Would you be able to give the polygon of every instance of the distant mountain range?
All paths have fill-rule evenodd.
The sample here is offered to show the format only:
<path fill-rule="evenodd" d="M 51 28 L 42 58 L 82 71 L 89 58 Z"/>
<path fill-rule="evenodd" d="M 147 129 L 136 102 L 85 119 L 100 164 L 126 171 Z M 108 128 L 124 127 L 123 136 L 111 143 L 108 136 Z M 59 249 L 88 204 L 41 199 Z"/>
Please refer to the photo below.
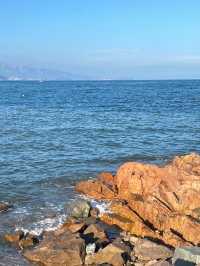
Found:
<path fill-rule="evenodd" d="M 0 64 L 0 80 L 76 80 L 85 79 L 85 78 L 78 75 L 76 75 L 63 71 L 49 69 L 45 68 L 41 68 L 21 66 L 17 66 L 15 67 L 2 64 Z"/>

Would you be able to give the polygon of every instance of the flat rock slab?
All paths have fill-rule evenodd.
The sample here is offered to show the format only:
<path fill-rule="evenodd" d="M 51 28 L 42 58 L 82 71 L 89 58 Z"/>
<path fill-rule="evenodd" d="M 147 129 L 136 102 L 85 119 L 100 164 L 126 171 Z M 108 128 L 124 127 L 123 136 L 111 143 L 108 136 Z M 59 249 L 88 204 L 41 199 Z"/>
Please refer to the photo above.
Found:
<path fill-rule="evenodd" d="M 175 251 L 173 258 L 173 263 L 178 265 L 178 261 L 180 261 L 182 260 L 186 262 L 190 262 L 192 266 L 192 262 L 194 264 L 200 264 L 200 247 L 185 247 L 183 248 L 176 248 Z"/>
<path fill-rule="evenodd" d="M 134 250 L 135 252 L 135 256 L 139 259 L 145 261 L 150 261 L 156 259 L 165 259 L 169 258 L 173 256 L 173 251 L 167 247 L 153 242 L 149 240 L 145 239 L 141 239 L 136 242 Z"/>

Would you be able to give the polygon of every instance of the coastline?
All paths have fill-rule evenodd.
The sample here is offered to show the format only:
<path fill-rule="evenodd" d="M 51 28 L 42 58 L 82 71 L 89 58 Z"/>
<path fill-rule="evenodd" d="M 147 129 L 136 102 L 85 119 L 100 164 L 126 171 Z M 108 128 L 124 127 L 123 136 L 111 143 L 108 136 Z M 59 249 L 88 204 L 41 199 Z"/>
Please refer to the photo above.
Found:
<path fill-rule="evenodd" d="M 175 157 L 170 163 L 162 167 L 154 165 L 130 162 L 123 164 L 119 168 L 114 176 L 110 173 L 102 173 L 94 179 L 77 183 L 76 190 L 84 195 L 71 209 L 71 215 L 63 221 L 61 226 L 53 228 L 48 232 L 41 232 L 37 235 L 33 235 L 33 232 L 25 232 L 19 231 L 13 234 L 4 235 L 7 240 L 22 250 L 22 254 L 31 261 L 43 263 L 48 266 L 53 265 L 41 251 L 46 248 L 51 259 L 56 249 L 60 250 L 56 254 L 57 265 L 96 265 L 101 262 L 116 266 L 121 265 L 140 265 L 136 263 L 148 266 L 151 260 L 154 264 L 163 262 L 170 264 L 178 259 L 183 259 L 181 252 L 186 249 L 189 253 L 200 244 L 200 223 L 198 212 L 200 205 L 199 186 L 200 180 L 200 155 L 193 153 L 188 155 Z M 117 233 L 113 239 L 108 237 L 108 231 L 112 231 L 114 227 Z M 152 256 L 145 254 L 141 255 L 141 249 L 151 249 Z M 66 239 L 70 239 L 78 247 L 71 249 Z M 72 252 L 74 261 L 69 263 L 69 257 Z M 61 253 L 63 257 L 63 262 L 57 262 Z M 126 253 L 126 259 L 121 255 Z M 79 212 L 75 216 L 73 212 Z M 90 235 L 88 240 L 86 234 Z M 109 230 L 105 230 L 106 225 Z M 144 259 L 145 255 L 149 258 Z M 198 260 L 198 256 L 194 259 Z M 74 258 L 78 258 L 79 262 Z"/>

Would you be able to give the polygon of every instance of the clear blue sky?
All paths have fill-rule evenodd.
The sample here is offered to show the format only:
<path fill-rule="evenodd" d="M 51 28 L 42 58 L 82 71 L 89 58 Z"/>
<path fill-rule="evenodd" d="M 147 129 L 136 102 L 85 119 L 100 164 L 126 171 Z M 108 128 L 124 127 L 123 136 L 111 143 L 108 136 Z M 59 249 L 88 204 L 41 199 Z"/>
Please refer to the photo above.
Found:
<path fill-rule="evenodd" d="M 93 78 L 132 78 L 136 79 L 173 78 L 200 78 L 200 0 L 194 0 L 123 0 L 39 0 L 0 0 L 0 62 L 16 65 L 27 65 L 52 68 L 80 74 Z"/>

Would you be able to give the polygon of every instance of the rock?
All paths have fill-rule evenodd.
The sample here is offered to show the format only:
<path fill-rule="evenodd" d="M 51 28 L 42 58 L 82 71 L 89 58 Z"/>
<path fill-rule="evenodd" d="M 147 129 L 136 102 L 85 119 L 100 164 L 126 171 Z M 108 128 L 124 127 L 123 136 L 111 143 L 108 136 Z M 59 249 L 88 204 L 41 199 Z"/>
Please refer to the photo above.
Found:
<path fill-rule="evenodd" d="M 7 203 L 1 202 L 0 203 L 0 212 L 2 212 L 6 211 L 11 208 L 12 208 L 12 205 Z"/>
<path fill-rule="evenodd" d="M 96 248 L 96 244 L 95 243 L 91 243 L 87 245 L 86 248 L 86 253 L 87 255 L 91 255 L 95 253 Z"/>
<path fill-rule="evenodd" d="M 98 208 L 92 208 L 90 211 L 90 215 L 95 218 L 98 218 L 99 214 L 99 212 Z"/>
<path fill-rule="evenodd" d="M 192 153 L 188 155 L 175 157 L 171 163 L 161 167 L 154 165 L 131 162 L 126 163 L 119 167 L 115 176 L 108 173 L 104 173 L 95 180 L 83 181 L 76 185 L 76 190 L 96 199 L 111 200 L 110 211 L 100 216 L 101 220 L 109 224 L 114 224 L 118 226 L 123 230 L 139 237 L 148 237 L 158 239 L 162 242 L 173 247 L 181 247 L 189 245 L 200 245 L 200 155 Z"/>
<path fill-rule="evenodd" d="M 161 261 L 152 262 L 151 266 L 172 266 L 172 264 L 168 261 L 164 260 L 166 261 L 161 260 Z"/>
<path fill-rule="evenodd" d="M 115 197 L 115 193 L 112 189 L 112 188 L 105 184 L 101 183 L 101 181 L 90 180 L 88 181 L 82 181 L 77 184 L 75 190 L 76 188 L 76 191 L 90 196 L 96 199 L 112 199 Z"/>
<path fill-rule="evenodd" d="M 90 216 L 90 217 L 85 218 L 80 221 L 83 222 L 87 225 L 87 226 L 92 224 L 96 224 L 97 223 L 97 219 L 94 217 Z"/>
<path fill-rule="evenodd" d="M 115 187 L 115 178 L 111 173 L 107 172 L 103 172 L 97 176 L 97 179 L 101 180 L 100 181 L 108 186 L 110 186 L 114 191 Z"/>
<path fill-rule="evenodd" d="M 71 233 L 75 233 L 79 232 L 85 228 L 86 226 L 87 225 L 83 222 L 80 222 L 76 220 L 75 221 L 71 219 L 68 220 L 64 223 L 60 229 L 64 232 L 65 230 L 69 230 Z"/>
<path fill-rule="evenodd" d="M 26 236 L 19 241 L 19 247 L 22 249 L 29 248 L 34 246 L 39 243 L 39 241 L 38 237 L 30 234 L 27 234 Z"/>
<path fill-rule="evenodd" d="M 68 265 L 73 266 L 80 266 L 84 264 L 85 250 L 85 244 L 84 240 L 80 238 L 78 234 L 72 234 L 68 232 L 64 232 L 64 233 L 58 236 L 52 233 L 47 234 L 44 239 L 40 243 L 40 244 L 33 249 L 29 249 L 25 250 L 23 254 L 25 258 L 32 262 L 38 263 L 47 266 L 64 266 Z"/>
<path fill-rule="evenodd" d="M 123 252 L 123 253 L 129 255 L 131 254 L 132 249 L 131 244 L 126 242 L 126 243 L 119 237 L 115 239 L 114 239 L 112 243 L 114 245 L 124 251 Z"/>
<path fill-rule="evenodd" d="M 17 246 L 19 245 L 19 241 L 23 239 L 24 235 L 24 232 L 22 231 L 17 231 L 17 232 L 9 234 L 5 234 L 4 236 L 5 240 L 14 245 Z"/>
<path fill-rule="evenodd" d="M 74 205 L 72 206 L 71 215 L 72 217 L 77 218 L 87 218 L 89 215 L 91 207 L 89 203 L 89 202 L 83 200 L 81 201 L 76 201 Z"/>
<path fill-rule="evenodd" d="M 123 252 L 123 250 L 119 248 L 112 244 L 107 245 L 105 248 L 100 250 L 96 253 L 92 255 L 87 255 L 85 259 L 85 264 L 88 265 L 92 265 L 92 264 L 96 265 L 100 264 L 107 263 L 114 266 L 123 266 L 125 262 L 122 256 Z"/>
<path fill-rule="evenodd" d="M 192 263 L 196 264 L 200 264 L 200 247 L 185 247 L 183 248 L 176 248 L 175 251 L 172 262 L 176 265 L 177 263 L 177 266 L 179 261 L 179 265 L 181 265 L 180 262 L 183 261 Z"/>
<path fill-rule="evenodd" d="M 143 239 L 139 240 L 138 240 L 134 248 L 135 255 L 139 260 L 148 261 L 161 259 L 165 259 L 169 258 L 173 256 L 173 251 L 171 250 L 167 247 L 153 242 L 149 240 Z"/>
<path fill-rule="evenodd" d="M 91 235 L 92 238 L 103 239 L 107 239 L 107 236 L 105 232 L 101 226 L 97 224 L 91 224 L 91 226 L 90 224 L 86 230 L 85 230 L 83 234 L 86 235 Z"/>

